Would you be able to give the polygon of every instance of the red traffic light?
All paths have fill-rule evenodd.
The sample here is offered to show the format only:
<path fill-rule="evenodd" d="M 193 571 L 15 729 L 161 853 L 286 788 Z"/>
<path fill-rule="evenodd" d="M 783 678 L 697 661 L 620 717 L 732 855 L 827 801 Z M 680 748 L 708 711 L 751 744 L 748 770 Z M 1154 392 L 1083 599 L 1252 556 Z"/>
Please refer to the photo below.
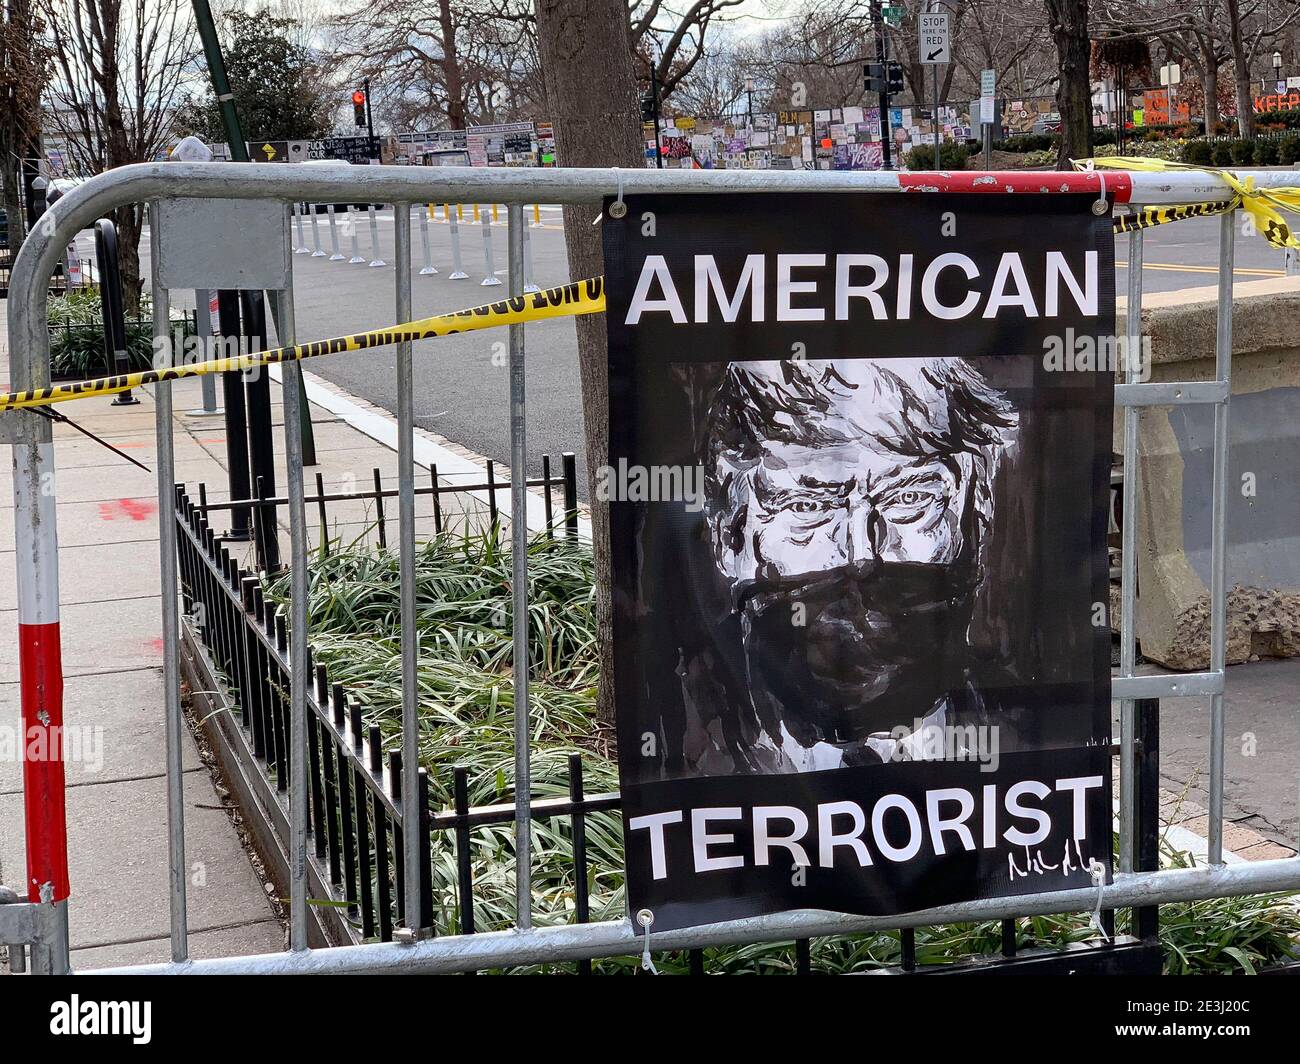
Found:
<path fill-rule="evenodd" d="M 363 106 L 366 101 L 365 91 L 358 89 L 353 92 L 352 97 L 352 102 L 357 106 Z"/>

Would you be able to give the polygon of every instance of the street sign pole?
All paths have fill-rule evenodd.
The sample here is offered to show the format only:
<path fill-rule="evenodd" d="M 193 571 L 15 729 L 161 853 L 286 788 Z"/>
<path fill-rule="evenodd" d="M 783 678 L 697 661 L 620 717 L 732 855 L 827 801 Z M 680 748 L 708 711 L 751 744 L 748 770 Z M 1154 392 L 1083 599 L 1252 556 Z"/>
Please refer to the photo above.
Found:
<path fill-rule="evenodd" d="M 933 68 L 934 125 L 935 135 L 935 165 L 936 171 L 942 170 L 941 143 L 941 121 L 939 112 L 940 102 L 939 68 L 936 64 Z"/>
<path fill-rule="evenodd" d="M 939 88 L 939 66 L 946 65 L 951 61 L 948 14 L 937 10 L 919 16 L 918 21 L 919 54 L 922 64 L 933 66 L 934 94 L 933 122 L 935 142 L 935 170 L 941 170 L 941 124 L 939 112 L 940 93 Z"/>

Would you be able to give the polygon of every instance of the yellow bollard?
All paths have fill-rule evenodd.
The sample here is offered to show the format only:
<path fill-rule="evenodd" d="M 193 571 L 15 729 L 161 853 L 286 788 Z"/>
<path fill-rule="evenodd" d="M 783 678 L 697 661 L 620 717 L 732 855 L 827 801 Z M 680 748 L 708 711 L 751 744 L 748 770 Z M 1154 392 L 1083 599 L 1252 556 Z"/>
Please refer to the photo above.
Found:
<path fill-rule="evenodd" d="M 541 227 L 540 205 L 535 203 L 533 206 L 533 223 L 535 227 Z"/>
<path fill-rule="evenodd" d="M 435 205 L 431 203 L 426 205 L 427 209 L 427 214 L 430 221 L 436 221 L 436 212 Z"/>
<path fill-rule="evenodd" d="M 459 203 L 457 205 L 457 215 L 458 221 L 463 219 L 463 204 Z"/>
<path fill-rule="evenodd" d="M 479 206 L 477 203 L 473 205 L 473 219 L 474 223 L 478 223 L 480 219 L 480 211 Z"/>
<path fill-rule="evenodd" d="M 494 202 L 491 206 L 491 224 L 495 225 L 498 224 L 498 205 Z"/>

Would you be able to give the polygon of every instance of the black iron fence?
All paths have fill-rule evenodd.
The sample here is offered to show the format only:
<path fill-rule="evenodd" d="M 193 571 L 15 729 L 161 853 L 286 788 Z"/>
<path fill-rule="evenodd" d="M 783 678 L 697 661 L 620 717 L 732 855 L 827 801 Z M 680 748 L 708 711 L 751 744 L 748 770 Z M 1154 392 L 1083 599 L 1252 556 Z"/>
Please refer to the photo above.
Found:
<path fill-rule="evenodd" d="M 405 919 L 401 752 L 386 747 L 379 727 L 365 722 L 360 703 L 319 664 L 313 664 L 314 681 L 308 694 L 309 860 L 324 895 L 313 902 L 343 914 L 351 938 L 390 941 Z M 217 706 L 233 714 L 252 762 L 239 767 L 256 772 L 283 807 L 289 784 L 289 655 L 285 613 L 268 597 L 266 576 L 243 565 L 229 541 L 213 531 L 212 514 L 246 508 L 275 530 L 274 510 L 285 498 L 209 502 L 204 484 L 194 497 L 179 483 L 176 487 L 179 568 L 187 636 L 200 646 L 221 692 Z M 514 803 L 470 806 L 468 768 L 452 769 L 451 808 L 432 808 L 427 769 L 416 770 L 423 824 L 420 860 L 426 869 L 417 925 L 433 928 L 435 905 L 450 916 L 445 925 L 462 934 L 475 934 L 474 833 L 514 824 Z M 930 974 L 1013 970 L 1052 973 L 1159 973 L 1158 907 L 1134 909 L 1128 934 L 1116 937 L 1114 911 L 1101 913 L 1110 942 L 1067 949 L 1037 949 L 1025 942 L 1015 919 L 1002 920 L 999 955 L 963 965 L 919 965 L 915 929 L 901 929 L 899 973 Z M 568 819 L 574 922 L 590 922 L 587 818 L 620 808 L 619 794 L 585 794 L 582 754 L 568 756 L 566 795 L 531 802 L 535 822 Z M 1158 868 L 1159 810 L 1159 703 L 1137 701 L 1137 814 L 1132 869 L 1139 871 Z M 544 459 L 543 476 L 527 482 L 543 492 L 550 535 L 577 535 L 576 475 L 573 455 L 565 454 L 558 478 Z M 510 490 L 489 464 L 484 480 L 451 486 L 439 483 L 436 468 L 417 494 L 433 497 L 432 534 L 451 534 L 446 497 L 486 492 L 487 521 L 500 522 L 495 493 Z M 316 493 L 305 500 L 327 528 L 332 503 L 365 500 L 374 505 L 373 524 L 377 545 L 387 544 L 385 501 L 396 496 L 375 470 L 372 490 L 327 493 L 319 476 Z M 434 898 L 433 839 L 440 832 L 455 862 L 454 898 Z M 811 972 L 811 941 L 795 941 L 795 973 Z M 706 972 L 705 951 L 692 949 L 687 957 L 691 974 Z M 590 974 L 591 961 L 576 961 L 576 972 Z M 563 510 L 554 508 L 553 493 L 562 495 Z"/>

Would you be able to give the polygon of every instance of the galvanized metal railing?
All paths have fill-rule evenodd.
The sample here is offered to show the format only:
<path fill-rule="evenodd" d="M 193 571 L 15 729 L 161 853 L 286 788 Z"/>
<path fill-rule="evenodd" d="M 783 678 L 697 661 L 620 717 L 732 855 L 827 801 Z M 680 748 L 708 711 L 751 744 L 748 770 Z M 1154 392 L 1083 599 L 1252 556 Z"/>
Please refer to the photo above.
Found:
<path fill-rule="evenodd" d="M 1118 206 L 1193 203 L 1229 198 L 1227 184 L 1209 172 L 1053 174 L 935 174 L 743 171 L 483 170 L 385 167 L 310 168 L 252 164 L 144 164 L 106 173 L 76 188 L 51 209 L 54 224 L 32 233 L 15 262 L 9 304 L 12 388 L 29 389 L 50 383 L 45 295 L 62 251 L 76 232 L 118 205 L 150 203 L 154 270 L 160 261 L 158 203 L 176 197 L 280 202 L 287 218 L 294 201 L 393 202 L 397 272 L 394 321 L 409 320 L 411 307 L 410 208 L 416 204 L 494 202 L 507 204 L 510 296 L 523 293 L 522 206 L 539 201 L 597 206 L 603 198 L 621 194 L 810 191 L 863 193 L 958 191 L 1032 195 L 1068 190 L 1108 194 Z M 187 955 L 183 805 L 181 799 L 177 537 L 170 384 L 155 389 L 165 663 L 172 963 L 128 969 L 139 972 L 277 972 L 456 971 L 594 958 L 639 951 L 640 937 L 629 921 L 532 928 L 530 883 L 526 524 L 513 521 L 514 634 L 517 929 L 428 940 L 426 928 L 406 926 L 388 943 L 310 950 L 307 946 L 307 694 L 310 677 L 306 619 L 307 539 L 297 376 L 286 373 L 283 384 L 291 555 L 289 798 L 291 825 L 290 950 L 285 954 L 193 961 Z M 1196 383 L 1143 383 L 1131 376 L 1115 388 L 1130 445 L 1135 441 L 1137 406 L 1214 403 L 1215 431 L 1210 668 L 1176 677 L 1134 675 L 1134 550 L 1126 549 L 1123 570 L 1122 662 L 1111 692 L 1122 703 L 1121 762 L 1121 871 L 1102 891 L 1101 905 L 1110 909 L 1300 887 L 1300 858 L 1227 865 L 1222 862 L 1223 744 L 1226 614 L 1227 412 L 1230 392 L 1233 216 L 1221 220 L 1216 380 Z M 1210 867 L 1131 872 L 1134 807 L 1134 700 L 1211 696 Z M 33 413 L 0 416 L 0 441 L 13 444 L 24 726 L 41 729 L 62 727 L 62 696 L 58 620 L 58 564 L 51 425 Z M 28 902 L 0 906 L 0 942 L 31 942 L 35 971 L 66 971 L 68 882 L 62 763 L 30 765 L 24 781 L 27 802 Z M 892 917 L 863 917 L 803 911 L 654 934 L 653 949 L 670 949 L 804 938 L 952 922 L 1092 910 L 1098 891 L 1084 888 L 1008 898 L 988 898 Z M 402 620 L 403 766 L 418 766 L 414 579 L 414 486 L 411 344 L 397 347 L 399 524 Z M 510 326 L 511 498 L 516 513 L 525 503 L 524 326 Z M 407 852 L 419 852 L 419 788 L 402 787 L 403 839 Z M 1125 453 L 1124 543 L 1135 544 L 1136 448 Z M 295 340 L 291 280 L 274 298 L 277 331 L 282 344 Z M 1134 336 L 1140 320 L 1141 270 L 1131 268 L 1128 334 Z M 155 332 L 166 333 L 169 296 L 154 277 Z M 404 887 L 407 898 L 421 896 L 419 862 L 407 861 Z M 1265 187 L 1290 183 L 1286 171 L 1252 174 Z M 1141 262 L 1141 232 L 1131 234 L 1130 262 Z"/>

